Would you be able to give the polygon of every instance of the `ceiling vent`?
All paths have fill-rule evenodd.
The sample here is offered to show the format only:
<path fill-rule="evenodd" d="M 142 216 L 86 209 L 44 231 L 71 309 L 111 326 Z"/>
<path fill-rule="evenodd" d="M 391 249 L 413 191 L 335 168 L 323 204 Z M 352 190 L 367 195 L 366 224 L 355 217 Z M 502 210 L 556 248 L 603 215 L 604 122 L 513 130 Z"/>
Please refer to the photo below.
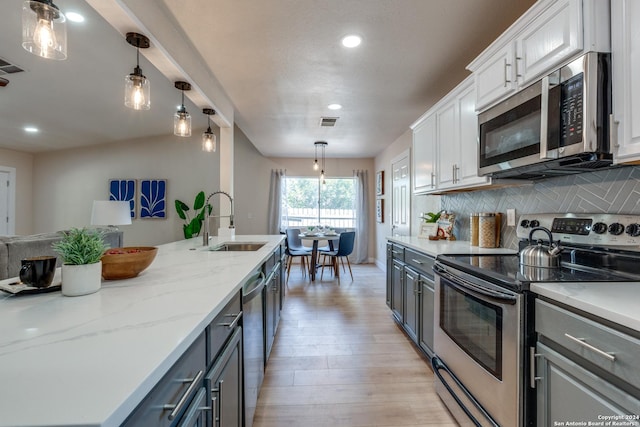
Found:
<path fill-rule="evenodd" d="M 323 127 L 334 127 L 339 117 L 321 117 L 320 126 Z"/>
<path fill-rule="evenodd" d="M 23 72 L 24 70 L 15 65 L 10 63 L 4 59 L 0 58 L 0 75 L 12 74 L 14 73 Z"/>

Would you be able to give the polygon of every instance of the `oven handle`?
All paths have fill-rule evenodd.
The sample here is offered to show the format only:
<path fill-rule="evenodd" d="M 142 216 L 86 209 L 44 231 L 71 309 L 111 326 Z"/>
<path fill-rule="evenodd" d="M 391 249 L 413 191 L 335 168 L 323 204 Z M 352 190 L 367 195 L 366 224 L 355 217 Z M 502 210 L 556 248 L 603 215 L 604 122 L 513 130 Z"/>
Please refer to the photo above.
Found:
<path fill-rule="evenodd" d="M 442 266 L 437 264 L 433 268 L 435 273 L 447 279 L 453 287 L 482 299 L 490 298 L 497 302 L 512 305 L 516 304 L 517 300 L 517 296 L 487 288 L 483 286 L 476 284 L 450 273 Z"/>
<path fill-rule="evenodd" d="M 431 364 L 434 372 L 440 381 L 459 406 L 466 414 L 476 427 L 482 427 L 482 425 L 473 415 L 456 394 L 455 392 L 447 382 L 440 372 L 440 370 L 446 371 L 463 393 L 485 417 L 495 427 L 500 427 L 493 420 L 480 404 L 466 388 L 448 368 L 436 355 L 431 358 Z"/>

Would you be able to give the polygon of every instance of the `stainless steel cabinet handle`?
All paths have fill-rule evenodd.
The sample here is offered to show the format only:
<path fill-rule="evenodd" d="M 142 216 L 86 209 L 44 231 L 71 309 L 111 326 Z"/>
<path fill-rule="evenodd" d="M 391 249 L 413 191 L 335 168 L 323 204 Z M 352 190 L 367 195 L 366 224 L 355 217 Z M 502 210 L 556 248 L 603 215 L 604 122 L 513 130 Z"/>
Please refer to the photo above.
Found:
<path fill-rule="evenodd" d="M 511 65 L 512 64 L 508 64 L 506 58 L 504 60 L 504 87 L 507 87 L 507 83 L 511 83 L 511 80 L 508 79 L 508 74 L 507 67 L 510 67 Z"/>
<path fill-rule="evenodd" d="M 232 329 L 236 327 L 240 319 L 242 318 L 243 313 L 242 311 L 237 314 L 227 314 L 226 316 L 230 317 L 233 316 L 235 317 L 233 321 L 230 323 L 221 323 L 217 325 L 221 326 L 225 326 L 229 328 L 230 329 Z"/>
<path fill-rule="evenodd" d="M 212 414 L 211 423 L 210 427 L 216 427 L 217 417 L 217 398 L 212 396 L 211 399 L 212 403 L 211 408 L 212 406 Z"/>
<path fill-rule="evenodd" d="M 433 188 L 435 186 L 434 181 L 435 177 L 435 173 L 433 172 L 431 172 L 431 183 L 430 187 Z"/>
<path fill-rule="evenodd" d="M 519 73 L 518 62 L 518 61 L 522 60 L 522 57 L 516 57 L 515 60 L 515 67 L 516 79 L 523 76 Z"/>
<path fill-rule="evenodd" d="M 618 127 L 620 123 L 619 121 L 616 121 L 613 114 L 610 114 L 609 119 L 610 142 L 617 150 L 620 146 L 618 139 Z"/>
<path fill-rule="evenodd" d="M 392 250 L 392 253 L 398 255 L 396 254 L 401 254 L 401 251 L 398 251 Z"/>
<path fill-rule="evenodd" d="M 163 409 L 172 409 L 172 411 L 169 415 L 167 420 L 173 420 L 179 413 L 183 407 L 186 403 L 188 398 L 191 394 L 195 387 L 197 387 L 205 371 L 200 370 L 193 379 L 186 379 L 181 382 L 185 383 L 191 382 L 190 383 L 189 387 L 181 397 L 177 404 L 167 404 L 163 405 Z"/>
<path fill-rule="evenodd" d="M 415 277 L 408 273 L 406 273 L 406 275 L 409 279 L 414 280 L 415 280 Z"/>
<path fill-rule="evenodd" d="M 529 348 L 530 352 L 530 388 L 535 389 L 536 387 L 536 381 L 543 379 L 540 377 L 535 376 L 536 367 L 536 363 L 535 358 L 539 356 L 540 355 L 535 353 L 535 347 L 531 347 Z"/>
<path fill-rule="evenodd" d="M 586 342 L 584 338 L 576 338 L 569 334 L 565 333 L 564 336 L 570 339 L 581 346 L 607 359 L 613 363 L 616 359 L 614 354 L 601 350 L 594 346 Z"/>
<path fill-rule="evenodd" d="M 422 265 L 424 263 L 416 259 L 411 259 L 412 262 Z"/>
<path fill-rule="evenodd" d="M 455 183 L 456 181 L 456 166 L 454 163 L 452 166 L 452 183 Z"/>

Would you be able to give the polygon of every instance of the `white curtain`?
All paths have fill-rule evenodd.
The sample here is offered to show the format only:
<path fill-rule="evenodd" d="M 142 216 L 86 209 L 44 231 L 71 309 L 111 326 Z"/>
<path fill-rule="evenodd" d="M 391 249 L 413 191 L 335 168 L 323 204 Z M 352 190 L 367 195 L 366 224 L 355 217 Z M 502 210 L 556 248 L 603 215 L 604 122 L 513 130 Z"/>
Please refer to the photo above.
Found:
<path fill-rule="evenodd" d="M 355 252 L 354 263 L 366 263 L 368 260 L 368 248 L 369 244 L 368 240 L 369 232 L 369 202 L 368 179 L 368 172 L 365 170 L 354 170 L 354 176 L 356 183 L 355 199 L 356 219 L 356 227 Z"/>
<path fill-rule="evenodd" d="M 285 182 L 286 171 L 281 169 L 276 169 L 271 171 L 268 217 L 268 233 L 273 235 L 276 234 L 280 234 L 281 230 L 282 212 L 282 199 Z"/>

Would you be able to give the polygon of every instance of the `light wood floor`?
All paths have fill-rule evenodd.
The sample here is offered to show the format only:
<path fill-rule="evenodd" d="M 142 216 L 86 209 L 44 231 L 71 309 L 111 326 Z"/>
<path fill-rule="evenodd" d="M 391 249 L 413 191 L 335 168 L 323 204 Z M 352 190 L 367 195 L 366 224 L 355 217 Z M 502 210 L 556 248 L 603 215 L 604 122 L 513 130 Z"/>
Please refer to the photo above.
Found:
<path fill-rule="evenodd" d="M 288 284 L 289 288 L 276 338 L 257 405 L 254 427 L 298 426 L 302 427 L 341 426 L 457 426 L 434 391 L 434 377 L 426 359 L 415 348 L 394 322 L 390 311 L 385 303 L 385 274 L 373 265 L 353 266 L 354 282 L 347 273 L 342 275 L 340 285 L 326 269 L 324 279 L 313 282 L 303 277 L 298 266 L 293 265 Z"/>

